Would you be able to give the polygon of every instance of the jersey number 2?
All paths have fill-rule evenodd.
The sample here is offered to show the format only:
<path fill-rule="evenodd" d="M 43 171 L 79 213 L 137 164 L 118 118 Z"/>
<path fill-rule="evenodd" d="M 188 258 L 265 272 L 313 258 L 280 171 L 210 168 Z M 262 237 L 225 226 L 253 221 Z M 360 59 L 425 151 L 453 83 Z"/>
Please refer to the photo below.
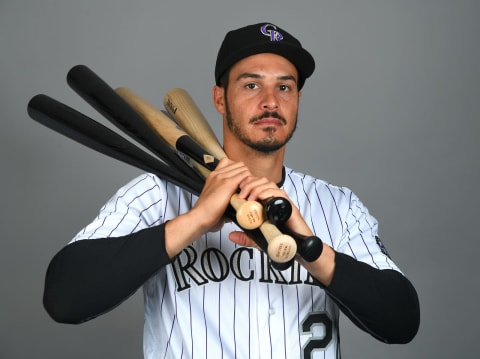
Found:
<path fill-rule="evenodd" d="M 303 348 L 302 357 L 304 359 L 308 359 L 312 358 L 313 351 L 318 350 L 322 350 L 326 348 L 330 342 L 332 338 L 332 322 L 330 318 L 324 313 L 320 313 L 310 313 L 305 319 L 302 323 L 302 334 L 311 334 L 312 336 L 306 343 Z M 313 330 L 315 326 L 319 326 L 323 327 L 323 336 L 315 336 Z"/>

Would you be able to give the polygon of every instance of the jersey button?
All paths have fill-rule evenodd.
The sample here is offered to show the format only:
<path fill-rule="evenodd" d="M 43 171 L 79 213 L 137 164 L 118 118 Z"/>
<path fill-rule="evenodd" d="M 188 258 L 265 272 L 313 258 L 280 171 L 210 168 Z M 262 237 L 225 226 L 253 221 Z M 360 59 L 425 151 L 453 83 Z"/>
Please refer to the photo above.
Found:
<path fill-rule="evenodd" d="M 271 315 L 274 315 L 275 313 L 275 308 L 271 307 L 269 310 L 269 314 Z"/>

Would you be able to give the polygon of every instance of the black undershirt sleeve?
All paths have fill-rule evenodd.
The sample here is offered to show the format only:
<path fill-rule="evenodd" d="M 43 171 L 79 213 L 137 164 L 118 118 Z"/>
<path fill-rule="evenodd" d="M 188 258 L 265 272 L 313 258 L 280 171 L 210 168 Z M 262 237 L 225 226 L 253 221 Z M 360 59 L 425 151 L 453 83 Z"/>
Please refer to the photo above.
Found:
<path fill-rule="evenodd" d="M 164 233 L 165 225 L 158 226 L 145 229 L 123 237 L 113 238 L 81 240 L 69 244 L 57 253 L 51 261 L 46 273 L 43 303 L 46 310 L 55 321 L 63 323 L 80 323 L 91 319 L 112 309 L 117 306 L 133 294 L 148 279 L 160 269 L 171 262 L 165 250 Z"/>
<path fill-rule="evenodd" d="M 58 252 L 50 262 L 46 275 L 43 301 L 45 309 L 56 322 L 75 324 L 85 322 L 113 309 L 133 294 L 156 272 L 171 262 L 165 250 L 164 225 L 159 225 L 123 237 L 83 240 L 71 243 Z M 360 328 L 379 340 L 388 343 L 406 343 L 412 340 L 418 330 L 420 319 L 420 312 L 417 294 L 410 281 L 399 272 L 392 270 L 379 270 L 341 253 L 336 253 L 336 269 L 331 284 L 325 289 L 346 316 Z"/>
<path fill-rule="evenodd" d="M 410 342 L 415 336 L 418 330 L 420 322 L 420 311 L 417 293 L 410 281 L 398 271 L 392 270 L 380 270 L 344 254 L 337 252 L 335 273 L 331 283 L 326 290 L 345 315 L 360 328 L 379 340 L 390 344 L 402 344 Z"/>

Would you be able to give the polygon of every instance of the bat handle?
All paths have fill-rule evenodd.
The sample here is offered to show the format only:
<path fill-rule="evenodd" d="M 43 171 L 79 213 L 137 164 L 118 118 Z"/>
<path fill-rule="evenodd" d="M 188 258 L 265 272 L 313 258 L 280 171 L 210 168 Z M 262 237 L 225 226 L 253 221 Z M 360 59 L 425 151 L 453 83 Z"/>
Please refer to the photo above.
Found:
<path fill-rule="evenodd" d="M 282 197 L 275 197 L 262 201 L 249 201 L 242 199 L 236 193 L 230 198 L 230 203 L 235 210 L 237 223 L 244 229 L 248 230 L 253 229 L 259 229 L 267 242 L 267 252 L 269 256 L 276 264 L 279 269 L 290 265 L 297 251 L 297 240 L 291 235 L 282 233 L 275 224 L 283 224 L 289 219 L 292 212 L 292 207 L 290 202 L 286 199 Z M 308 250 L 305 247 L 306 243 L 303 243 L 304 252 Z"/>
<path fill-rule="evenodd" d="M 309 236 L 303 235 L 293 231 L 282 225 L 280 225 L 280 230 L 285 233 L 293 237 L 296 242 L 298 254 L 305 260 L 308 262 L 312 262 L 319 258 L 322 253 L 323 249 L 323 241 L 318 237 L 313 235 Z"/>
<path fill-rule="evenodd" d="M 260 230 L 268 244 L 267 253 L 272 260 L 278 263 L 284 263 L 289 261 L 295 256 L 297 249 L 297 243 L 293 237 L 282 233 L 276 226 L 264 218 L 264 209 L 261 203 L 257 201 L 248 201 L 239 197 L 238 194 L 234 194 L 231 198 L 230 203 L 236 212 L 237 223 L 244 229 L 254 229 L 258 228 Z"/>
<path fill-rule="evenodd" d="M 289 261 L 295 256 L 297 249 L 297 243 L 293 237 L 289 235 L 283 233 L 273 224 L 268 221 L 264 221 L 259 228 L 266 240 L 268 244 L 268 254 L 271 259 L 276 262 L 280 263 L 284 263 Z"/>

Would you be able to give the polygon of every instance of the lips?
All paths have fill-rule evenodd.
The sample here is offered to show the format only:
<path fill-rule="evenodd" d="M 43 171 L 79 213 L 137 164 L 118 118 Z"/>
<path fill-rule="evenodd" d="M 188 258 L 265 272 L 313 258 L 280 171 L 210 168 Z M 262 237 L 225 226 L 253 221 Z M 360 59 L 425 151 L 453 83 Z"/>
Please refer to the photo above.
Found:
<path fill-rule="evenodd" d="M 270 118 L 264 118 L 266 119 L 259 120 L 254 122 L 253 124 L 259 126 L 278 126 L 282 125 L 282 121 L 278 120 L 280 119 Z"/>
<path fill-rule="evenodd" d="M 250 121 L 251 124 L 258 125 L 284 125 L 286 124 L 286 120 L 276 112 L 266 112 L 261 115 L 253 118 Z"/>

